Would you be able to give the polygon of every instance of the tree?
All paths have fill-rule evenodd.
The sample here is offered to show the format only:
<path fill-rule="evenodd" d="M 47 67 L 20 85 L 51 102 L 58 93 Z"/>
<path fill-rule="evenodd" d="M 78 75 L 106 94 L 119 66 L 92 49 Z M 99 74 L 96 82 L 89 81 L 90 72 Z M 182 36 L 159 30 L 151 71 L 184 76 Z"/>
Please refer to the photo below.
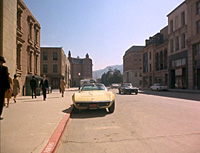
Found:
<path fill-rule="evenodd" d="M 123 76 L 120 71 L 121 70 L 116 69 L 115 68 L 113 72 L 113 70 L 109 70 L 108 72 L 103 74 L 101 78 L 101 83 L 102 83 L 106 86 L 108 86 L 113 83 L 121 83 L 123 79 L 122 80 Z"/>

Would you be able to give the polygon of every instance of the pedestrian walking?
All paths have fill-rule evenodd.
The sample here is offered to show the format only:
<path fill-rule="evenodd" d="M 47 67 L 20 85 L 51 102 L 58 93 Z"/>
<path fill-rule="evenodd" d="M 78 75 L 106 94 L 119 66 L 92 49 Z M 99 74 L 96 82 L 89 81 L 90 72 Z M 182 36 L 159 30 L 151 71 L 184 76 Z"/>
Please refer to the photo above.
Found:
<path fill-rule="evenodd" d="M 37 98 L 36 95 L 37 81 L 36 83 L 35 76 L 32 76 L 32 79 L 30 80 L 30 84 L 32 92 L 32 100 L 34 95 L 36 99 Z"/>
<path fill-rule="evenodd" d="M 13 91 L 14 101 L 16 104 L 16 98 L 18 94 L 20 91 L 20 86 L 19 82 L 17 78 L 17 77 L 16 73 L 14 76 L 13 83 Z"/>
<path fill-rule="evenodd" d="M 7 107 L 6 105 L 7 109 L 9 106 L 10 100 L 12 96 L 13 92 L 13 79 L 10 75 L 9 70 L 8 72 L 8 78 L 10 86 L 10 88 L 6 90 L 5 95 L 6 100 L 7 98 Z"/>
<path fill-rule="evenodd" d="M 10 88 L 10 86 L 8 76 L 8 68 L 2 64 L 6 63 L 6 62 L 3 56 L 0 56 L 0 120 L 4 119 L 1 117 L 3 109 L 5 97 L 5 91 Z"/>
<path fill-rule="evenodd" d="M 46 78 L 46 75 L 43 75 L 43 78 L 40 83 L 40 88 L 42 88 L 43 95 L 43 99 L 45 102 L 46 98 L 46 89 L 48 89 L 49 88 L 48 81 Z"/>
<path fill-rule="evenodd" d="M 63 77 L 61 80 L 60 78 L 60 88 L 62 95 L 63 98 L 64 96 L 64 92 L 66 87 L 66 83 Z"/>

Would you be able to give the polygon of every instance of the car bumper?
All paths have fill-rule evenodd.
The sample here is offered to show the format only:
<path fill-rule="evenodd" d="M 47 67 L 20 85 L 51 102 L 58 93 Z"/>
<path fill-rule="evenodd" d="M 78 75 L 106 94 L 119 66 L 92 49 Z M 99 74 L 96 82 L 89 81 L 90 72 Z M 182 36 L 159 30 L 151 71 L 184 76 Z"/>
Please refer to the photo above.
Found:
<path fill-rule="evenodd" d="M 107 108 L 111 107 L 111 106 L 113 102 L 114 101 L 95 101 L 91 102 L 93 101 L 84 102 L 80 101 L 82 102 L 74 102 L 74 106 L 78 109 L 100 109 Z"/>

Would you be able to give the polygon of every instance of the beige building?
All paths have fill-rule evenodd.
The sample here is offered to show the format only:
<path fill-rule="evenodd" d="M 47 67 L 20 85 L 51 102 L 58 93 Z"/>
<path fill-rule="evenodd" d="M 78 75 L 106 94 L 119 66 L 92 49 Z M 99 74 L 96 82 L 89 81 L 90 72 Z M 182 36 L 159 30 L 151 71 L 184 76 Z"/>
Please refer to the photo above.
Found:
<path fill-rule="evenodd" d="M 128 49 L 123 57 L 123 82 L 132 83 L 132 85 L 136 87 L 140 87 L 142 84 L 142 62 L 141 58 L 142 56 L 141 51 L 143 50 L 144 46 L 132 46 L 132 47 Z"/>
<path fill-rule="evenodd" d="M 16 49 L 15 51 L 16 55 L 16 74 L 21 77 L 19 77 L 19 80 L 21 88 L 21 94 L 26 95 L 30 95 L 31 93 L 30 84 L 30 80 L 33 75 L 36 77 L 37 83 L 38 83 L 41 78 L 40 75 L 40 25 L 38 21 L 36 19 L 22 0 L 17 0 L 17 20 L 16 25 L 17 23 L 16 34 L 17 32 Z"/>
<path fill-rule="evenodd" d="M 154 61 L 153 65 L 154 69 L 154 73 L 153 84 L 156 83 L 162 83 L 160 84 L 168 86 L 169 82 L 168 81 L 168 25 L 161 30 L 159 36 L 160 34 L 161 39 L 160 43 L 157 44 L 154 49 L 153 55 Z"/>
<path fill-rule="evenodd" d="M 40 57 L 39 59 L 40 53 L 40 25 L 39 23 L 32 14 L 28 8 L 22 0 L 0 0 L 0 21 L 1 19 L 0 26 L 0 55 L 4 56 L 7 61 L 5 65 L 9 67 L 8 68 L 12 77 L 16 74 L 20 77 L 18 78 L 21 90 L 20 91 L 20 95 L 30 95 L 30 90 L 29 81 L 31 76 L 34 75 L 39 78 L 40 74 Z"/>
<path fill-rule="evenodd" d="M 16 72 L 16 32 L 17 24 L 16 26 L 17 20 L 17 1 L 15 0 L 0 0 L 0 55 L 5 57 L 6 61 L 5 65 L 9 68 L 10 75 L 13 77 L 13 76 Z"/>
<path fill-rule="evenodd" d="M 188 87 L 191 89 L 200 89 L 200 0 L 186 0 L 187 10 L 187 15 L 188 13 L 187 20 L 187 37 L 188 55 L 188 64 L 189 68 L 188 73 Z"/>
<path fill-rule="evenodd" d="M 167 26 L 160 30 L 160 32 L 146 40 L 145 48 L 142 51 L 142 87 L 144 88 L 148 88 L 155 83 L 160 83 L 164 85 L 168 85 L 168 48 L 168 28 Z"/>
<path fill-rule="evenodd" d="M 188 47 L 186 43 L 186 41 L 188 38 L 188 31 L 191 29 L 188 29 L 187 24 L 187 16 L 190 16 L 187 11 L 187 6 L 185 2 L 185 1 L 181 4 L 170 13 L 166 16 L 168 16 L 168 35 L 169 41 L 168 45 L 169 51 L 168 49 L 169 61 L 169 87 L 172 88 L 179 88 L 184 89 L 189 88 L 189 84 L 191 84 L 192 78 L 191 80 L 191 76 L 189 76 L 189 72 L 191 72 L 192 68 L 192 63 L 191 52 L 189 52 Z"/>
<path fill-rule="evenodd" d="M 41 60 L 40 58 L 41 64 L 41 76 L 44 75 L 46 75 L 49 81 L 49 86 L 50 86 L 54 89 L 58 89 L 59 87 L 60 80 L 61 78 L 65 78 L 69 88 L 70 78 L 71 80 L 70 69 L 70 63 L 68 60 L 62 47 L 41 47 Z"/>

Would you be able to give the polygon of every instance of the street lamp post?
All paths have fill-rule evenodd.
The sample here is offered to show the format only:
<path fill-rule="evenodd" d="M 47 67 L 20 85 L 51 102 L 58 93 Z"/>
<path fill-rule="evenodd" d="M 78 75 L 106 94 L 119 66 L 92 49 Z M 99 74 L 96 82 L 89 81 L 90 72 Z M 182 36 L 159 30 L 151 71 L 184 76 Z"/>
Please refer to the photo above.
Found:
<path fill-rule="evenodd" d="M 79 91 L 80 89 L 80 79 L 81 73 L 80 72 L 78 73 L 79 79 Z"/>

